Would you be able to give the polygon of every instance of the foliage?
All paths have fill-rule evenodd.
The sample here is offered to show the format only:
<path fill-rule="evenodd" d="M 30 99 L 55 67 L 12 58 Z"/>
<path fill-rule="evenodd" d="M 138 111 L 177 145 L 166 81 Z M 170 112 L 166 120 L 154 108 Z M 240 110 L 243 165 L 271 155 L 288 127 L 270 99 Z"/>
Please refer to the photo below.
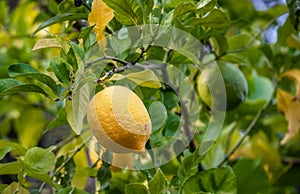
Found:
<path fill-rule="evenodd" d="M 256 4 L 246 0 L 239 1 L 195 0 L 182 1 L 176 0 L 107 0 L 59 1 L 51 0 L 43 1 L 21 0 L 15 6 L 7 1 L 0 1 L 0 189 L 1 193 L 38 193 L 50 190 L 57 193 L 166 193 L 296 193 L 300 186 L 299 177 L 300 140 L 299 129 L 300 67 L 299 0 L 287 0 L 286 4 L 276 4 L 259 10 Z M 148 109 L 153 127 L 152 134 L 146 146 L 148 150 L 171 144 L 175 150 L 182 150 L 166 163 L 161 164 L 159 159 L 165 152 L 150 154 L 154 167 L 134 170 L 118 168 L 113 154 L 106 152 L 96 143 L 90 148 L 93 142 L 85 121 L 87 105 L 94 92 L 114 84 L 123 85 L 134 90 Z M 246 77 L 249 91 L 246 101 L 232 111 L 219 113 L 214 117 L 215 112 L 202 103 L 198 93 L 194 92 L 199 74 L 211 61 L 235 63 Z M 185 45 L 181 35 L 188 40 L 194 38 L 207 48 L 202 64 L 193 64 L 193 58 L 184 50 L 204 51 L 192 44 Z M 157 39 L 164 43 L 173 38 L 175 42 L 172 49 L 154 44 Z M 223 123 L 213 123 L 219 118 L 224 118 Z M 184 132 L 188 140 L 179 135 Z M 170 31 L 171 27 L 181 30 Z M 189 134 L 189 129 L 193 129 L 193 134 Z M 142 24 L 143 30 L 137 30 Z"/>

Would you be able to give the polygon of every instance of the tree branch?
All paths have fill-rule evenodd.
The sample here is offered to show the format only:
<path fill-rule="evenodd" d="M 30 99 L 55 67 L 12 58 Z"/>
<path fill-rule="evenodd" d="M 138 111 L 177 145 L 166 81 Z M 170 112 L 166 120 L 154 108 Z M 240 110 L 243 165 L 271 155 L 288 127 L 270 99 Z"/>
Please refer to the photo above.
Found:
<path fill-rule="evenodd" d="M 229 158 L 241 145 L 245 139 L 250 133 L 254 128 L 256 124 L 259 120 L 265 111 L 268 109 L 272 102 L 273 97 L 277 88 L 277 79 L 275 79 L 273 80 L 274 86 L 274 90 L 273 88 L 272 96 L 258 112 L 255 116 L 253 120 L 252 120 L 250 124 L 247 128 L 244 134 L 234 146 L 226 155 L 223 160 L 222 160 L 218 166 L 219 167 L 221 167 Z"/>

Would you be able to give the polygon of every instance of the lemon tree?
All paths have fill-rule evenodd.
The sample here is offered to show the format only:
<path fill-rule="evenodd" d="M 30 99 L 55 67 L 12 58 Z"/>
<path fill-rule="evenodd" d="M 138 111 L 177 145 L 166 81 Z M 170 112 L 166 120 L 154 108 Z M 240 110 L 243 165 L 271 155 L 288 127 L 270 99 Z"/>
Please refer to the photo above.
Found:
<path fill-rule="evenodd" d="M 148 193 L 250 193 L 297 193 L 299 189 L 299 137 L 299 105 L 300 31 L 299 0 L 273 1 L 225 0 L 189 0 L 185 1 L 171 0 L 47 0 L 41 1 L 21 0 L 17 1 L 0 1 L 0 193 L 7 193 Z"/>

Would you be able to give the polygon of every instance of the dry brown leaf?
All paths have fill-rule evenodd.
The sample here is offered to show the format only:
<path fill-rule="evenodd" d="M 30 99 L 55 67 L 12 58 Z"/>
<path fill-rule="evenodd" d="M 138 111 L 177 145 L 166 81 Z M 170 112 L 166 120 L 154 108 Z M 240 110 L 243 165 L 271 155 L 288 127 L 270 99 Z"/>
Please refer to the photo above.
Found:
<path fill-rule="evenodd" d="M 296 90 L 296 95 L 297 99 L 300 99 L 300 70 L 298 69 L 291 69 L 291 70 L 284 72 L 280 77 L 280 78 L 285 77 L 287 77 L 291 79 L 295 82 Z"/>
<path fill-rule="evenodd" d="M 298 99 L 293 95 L 285 91 L 278 89 L 277 92 L 277 109 L 284 114 L 286 119 L 288 123 L 288 131 L 285 135 L 281 142 L 280 142 L 282 145 L 286 143 L 291 139 L 298 134 L 300 126 L 300 103 Z"/>
<path fill-rule="evenodd" d="M 104 3 L 103 0 L 94 0 L 92 5 L 92 9 L 90 14 L 88 18 L 88 21 L 90 25 L 95 25 L 94 29 L 96 33 L 96 38 L 99 44 L 103 46 L 101 42 L 101 40 L 105 37 L 103 33 L 108 23 L 111 21 L 114 16 L 114 14 L 113 10 Z"/>

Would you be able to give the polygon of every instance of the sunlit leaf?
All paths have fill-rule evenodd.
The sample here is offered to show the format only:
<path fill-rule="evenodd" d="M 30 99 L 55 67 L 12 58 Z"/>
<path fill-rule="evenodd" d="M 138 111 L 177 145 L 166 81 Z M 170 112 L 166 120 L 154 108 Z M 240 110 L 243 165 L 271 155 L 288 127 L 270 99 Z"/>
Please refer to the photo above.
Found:
<path fill-rule="evenodd" d="M 72 96 L 72 100 L 67 100 L 66 103 L 66 109 L 67 119 L 74 132 L 79 135 L 81 133 L 83 125 L 83 120 L 86 114 L 89 101 L 90 94 L 89 90 L 89 86 L 88 84 L 84 84 L 83 86 L 78 89 L 78 90 L 73 92 Z"/>
<path fill-rule="evenodd" d="M 115 74 L 109 79 L 115 81 L 120 80 L 126 78 L 136 83 L 137 85 L 145 87 L 154 88 L 160 88 L 161 86 L 160 80 L 158 78 L 153 71 L 147 69 L 147 70 L 142 71 L 128 74 L 126 75 L 119 74 Z"/>
<path fill-rule="evenodd" d="M 14 143 L 10 141 L 1 139 L 0 142 L 0 147 L 3 148 L 7 147 L 11 148 L 11 151 L 19 155 L 23 156 L 25 154 L 26 150 L 23 146 L 17 143 Z"/>
<path fill-rule="evenodd" d="M 56 116 L 56 118 L 49 123 L 46 130 L 49 130 L 56 127 L 66 125 L 68 124 L 66 111 L 65 110 L 64 108 L 63 108 L 59 110 Z M 45 134 L 45 131 L 44 132 Z"/>
<path fill-rule="evenodd" d="M 105 37 L 104 34 L 103 34 L 107 25 L 112 19 L 114 17 L 114 13 L 113 10 L 104 3 L 103 0 L 94 0 L 92 5 L 92 9 L 90 14 L 88 18 L 88 21 L 91 26 L 94 25 L 95 25 L 94 29 L 96 33 L 96 38 L 99 43 Z"/>
<path fill-rule="evenodd" d="M 160 169 L 159 168 L 157 172 L 149 182 L 149 189 L 151 193 L 161 194 L 165 194 L 168 193 L 168 189 L 169 185 L 168 181 L 166 177 Z"/>
<path fill-rule="evenodd" d="M 24 157 L 25 170 L 29 172 L 31 172 L 39 174 L 44 174 L 48 172 L 53 169 L 54 169 L 55 165 L 55 156 L 53 152 L 49 149 L 45 149 L 37 147 L 36 147 L 29 149 L 26 153 Z"/>
<path fill-rule="evenodd" d="M 2 194 L 10 194 L 15 193 L 26 194 L 30 194 L 30 192 L 26 189 L 23 187 L 19 185 L 20 184 L 16 182 L 12 182 L 11 184 L 2 191 Z"/>
<path fill-rule="evenodd" d="M 59 189 L 56 194 L 87 194 L 89 193 L 83 190 L 81 190 L 77 188 L 69 186 L 70 187 L 62 188 L 64 189 Z"/>
<path fill-rule="evenodd" d="M 129 183 L 131 184 L 127 184 L 125 188 L 125 194 L 150 194 L 149 190 L 147 188 L 144 184 L 138 183 Z"/>
<path fill-rule="evenodd" d="M 47 122 L 43 114 L 43 111 L 39 109 L 25 109 L 20 116 L 18 120 L 16 120 L 15 125 L 15 130 L 18 136 L 19 141 L 25 148 L 29 148 L 37 145 L 44 130 Z"/>
<path fill-rule="evenodd" d="M 199 192 L 220 193 L 235 194 L 237 191 L 237 186 L 236 179 L 235 175 L 233 171 L 230 167 L 224 167 L 222 168 L 216 168 L 203 171 L 191 177 L 190 178 L 185 184 L 183 189 L 183 193 L 186 194 L 194 193 Z"/>
<path fill-rule="evenodd" d="M 286 119 L 288 122 L 288 131 L 284 137 L 280 142 L 282 145 L 286 143 L 299 133 L 300 125 L 300 121 L 299 123 L 300 117 L 300 103 L 298 99 L 293 95 L 278 88 L 277 93 L 277 109 L 284 114 Z"/>
<path fill-rule="evenodd" d="M 61 44 L 56 40 L 58 39 L 52 38 L 45 38 L 40 40 L 34 45 L 34 46 L 32 50 L 37 50 L 45 48 L 62 48 Z"/>
<path fill-rule="evenodd" d="M 15 162 L 5 163 L 1 163 L 0 166 L 0 175 L 16 174 L 19 174 L 17 173 L 21 170 L 22 166 L 21 162 L 17 161 Z"/>
<path fill-rule="evenodd" d="M 5 156 L 5 155 L 11 151 L 12 149 L 12 147 L 7 147 L 9 146 L 5 147 L 0 147 L 0 160 L 2 160 Z"/>

